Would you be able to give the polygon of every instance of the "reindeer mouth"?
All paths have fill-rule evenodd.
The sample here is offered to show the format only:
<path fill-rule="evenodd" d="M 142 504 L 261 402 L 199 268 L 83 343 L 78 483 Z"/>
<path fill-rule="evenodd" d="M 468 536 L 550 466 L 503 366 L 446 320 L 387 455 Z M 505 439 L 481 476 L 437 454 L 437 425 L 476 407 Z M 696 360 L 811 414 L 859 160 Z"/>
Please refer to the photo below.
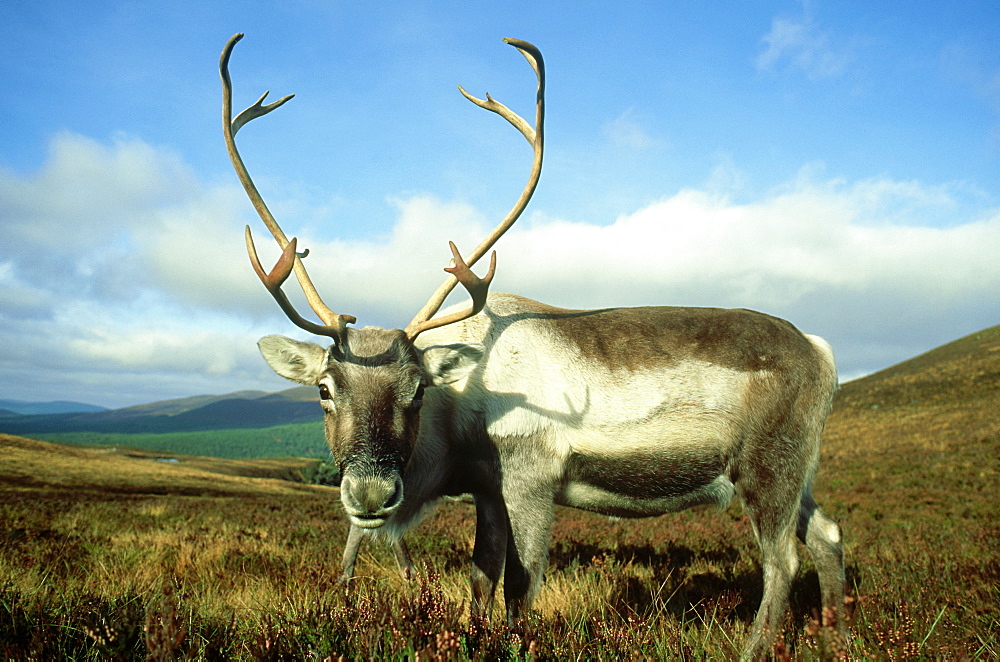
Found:
<path fill-rule="evenodd" d="M 384 526 L 387 520 L 385 517 L 375 516 L 366 516 L 350 515 L 349 518 L 352 524 L 360 528 L 367 529 L 376 529 Z"/>

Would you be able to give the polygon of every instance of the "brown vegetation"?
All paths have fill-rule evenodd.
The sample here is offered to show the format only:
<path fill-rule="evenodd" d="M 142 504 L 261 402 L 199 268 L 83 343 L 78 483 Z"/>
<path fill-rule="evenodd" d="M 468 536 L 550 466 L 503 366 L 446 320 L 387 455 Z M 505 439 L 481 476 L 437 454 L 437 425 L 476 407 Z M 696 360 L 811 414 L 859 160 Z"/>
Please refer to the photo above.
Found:
<path fill-rule="evenodd" d="M 11 659 L 172 659 L 180 656 L 207 659 L 622 659 L 729 659 L 737 656 L 762 590 L 758 557 L 746 519 L 736 505 L 723 512 L 706 509 L 646 520 L 615 520 L 571 510 L 558 511 L 549 569 L 533 618 L 516 633 L 497 623 L 468 622 L 467 576 L 474 529 L 474 510 L 466 503 L 445 503 L 412 534 L 410 545 L 421 571 L 411 584 L 401 582 L 387 546 L 366 545 L 350 592 L 337 587 L 339 556 L 347 531 L 335 490 L 292 482 L 308 460 L 236 461 L 178 457 L 178 462 L 157 462 L 161 454 L 123 449 L 65 447 L 0 435 L 0 656 Z M 816 496 L 845 528 L 850 601 L 841 617 L 851 618 L 851 654 L 862 659 L 996 659 L 1000 654 L 1000 535 L 996 502 L 1000 461 L 1000 333 L 997 326 L 842 388 L 827 430 Z M 838 658 L 847 645 L 819 618 L 817 578 L 805 554 L 785 630 L 775 652 L 778 659 Z"/>

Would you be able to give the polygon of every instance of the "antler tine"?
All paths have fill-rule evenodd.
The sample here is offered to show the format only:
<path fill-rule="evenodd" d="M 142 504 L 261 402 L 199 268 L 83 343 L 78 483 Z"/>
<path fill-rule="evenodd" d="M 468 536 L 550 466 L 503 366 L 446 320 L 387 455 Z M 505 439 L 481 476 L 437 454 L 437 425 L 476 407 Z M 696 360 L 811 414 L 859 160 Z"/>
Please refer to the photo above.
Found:
<path fill-rule="evenodd" d="M 454 245 L 450 242 L 456 266 L 444 269 L 452 274 L 438 288 L 404 330 L 411 340 L 424 331 L 462 320 L 480 312 L 485 304 L 487 291 L 495 266 L 495 251 L 492 257 L 489 274 L 480 281 L 468 268 L 477 262 L 516 221 L 524 211 L 536 188 L 540 177 L 543 157 L 544 94 L 545 82 L 544 62 L 540 50 L 529 42 L 505 37 L 503 41 L 517 48 L 530 64 L 538 80 L 534 129 L 520 116 L 488 95 L 485 100 L 471 96 L 459 85 L 460 92 L 468 99 L 479 106 L 503 117 L 521 133 L 533 148 L 533 161 L 527 184 L 511 211 L 506 216 L 469 256 L 467 260 L 463 260 Z M 473 305 L 465 311 L 436 319 L 431 319 L 460 281 L 473 298 Z M 471 279 L 465 273 L 472 274 Z"/>
<path fill-rule="evenodd" d="M 221 54 L 219 67 L 223 91 L 222 116 L 224 133 L 228 154 L 236 172 L 258 214 L 283 251 L 282 256 L 270 274 L 265 274 L 260 264 L 248 226 L 246 230 L 247 249 L 254 269 L 268 290 L 291 321 L 301 328 L 315 334 L 332 337 L 339 344 L 343 344 L 346 338 L 346 325 L 356 323 L 356 317 L 348 315 L 336 314 L 323 302 L 300 259 L 308 253 L 296 254 L 295 249 L 296 239 L 289 241 L 269 210 L 248 172 L 235 144 L 235 135 L 245 124 L 276 109 L 295 96 L 289 95 L 267 105 L 263 103 L 269 92 L 265 92 L 255 103 L 240 113 L 236 118 L 232 119 L 232 87 L 228 66 L 233 49 L 244 35 L 238 32 L 230 38 Z M 311 308 L 325 325 L 318 325 L 302 318 L 296 311 L 280 288 L 293 269 Z"/>

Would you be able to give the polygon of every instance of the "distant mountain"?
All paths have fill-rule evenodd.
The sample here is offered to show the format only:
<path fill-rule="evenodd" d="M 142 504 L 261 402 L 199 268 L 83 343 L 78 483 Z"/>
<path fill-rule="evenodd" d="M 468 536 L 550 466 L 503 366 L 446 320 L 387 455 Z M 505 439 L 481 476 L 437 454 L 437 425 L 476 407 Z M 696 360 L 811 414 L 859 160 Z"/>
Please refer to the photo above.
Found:
<path fill-rule="evenodd" d="M 107 411 L 106 408 L 90 404 L 68 401 L 34 402 L 0 399 L 0 416 L 9 415 L 42 415 L 72 413 L 81 413 Z"/>
<path fill-rule="evenodd" d="M 317 387 L 311 386 L 297 386 L 279 392 L 266 395 L 264 398 L 281 398 L 298 401 L 309 402 L 319 402 Z"/>
<path fill-rule="evenodd" d="M 257 428 L 322 419 L 322 411 L 317 403 L 318 397 L 315 388 L 299 387 L 276 393 L 268 393 L 261 391 L 243 391 L 217 396 L 204 395 L 158 402 L 112 410 L 84 411 L 11 416 L 0 414 L 0 431 L 15 434 L 79 432 L 122 433 L 127 434 L 185 432 L 213 430 Z"/>

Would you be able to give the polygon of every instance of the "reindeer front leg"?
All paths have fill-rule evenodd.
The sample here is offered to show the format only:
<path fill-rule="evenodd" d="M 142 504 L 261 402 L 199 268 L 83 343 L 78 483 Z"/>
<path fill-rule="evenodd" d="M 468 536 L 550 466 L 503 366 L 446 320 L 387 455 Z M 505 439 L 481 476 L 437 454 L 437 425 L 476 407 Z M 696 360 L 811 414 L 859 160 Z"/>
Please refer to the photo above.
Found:
<path fill-rule="evenodd" d="M 349 531 L 342 558 L 342 571 L 339 583 L 344 585 L 348 585 L 354 576 L 355 565 L 361 541 L 364 536 L 364 530 L 351 524 L 349 527 Z"/>
<path fill-rule="evenodd" d="M 508 536 L 507 514 L 502 499 L 497 495 L 474 494 L 477 515 L 476 532 L 471 574 L 472 596 L 472 618 L 488 618 L 492 610 L 495 592 L 504 569 Z"/>
<path fill-rule="evenodd" d="M 399 570 L 404 579 L 410 581 L 412 574 L 412 561 L 404 539 L 400 538 L 392 543 L 392 547 Z"/>
<path fill-rule="evenodd" d="M 505 480 L 504 492 L 510 526 L 510 535 L 507 541 L 506 566 L 504 577 L 504 591 L 508 623 L 514 626 L 530 608 L 540 586 L 547 565 L 548 553 L 554 509 L 554 495 L 527 481 L 515 481 Z"/>

